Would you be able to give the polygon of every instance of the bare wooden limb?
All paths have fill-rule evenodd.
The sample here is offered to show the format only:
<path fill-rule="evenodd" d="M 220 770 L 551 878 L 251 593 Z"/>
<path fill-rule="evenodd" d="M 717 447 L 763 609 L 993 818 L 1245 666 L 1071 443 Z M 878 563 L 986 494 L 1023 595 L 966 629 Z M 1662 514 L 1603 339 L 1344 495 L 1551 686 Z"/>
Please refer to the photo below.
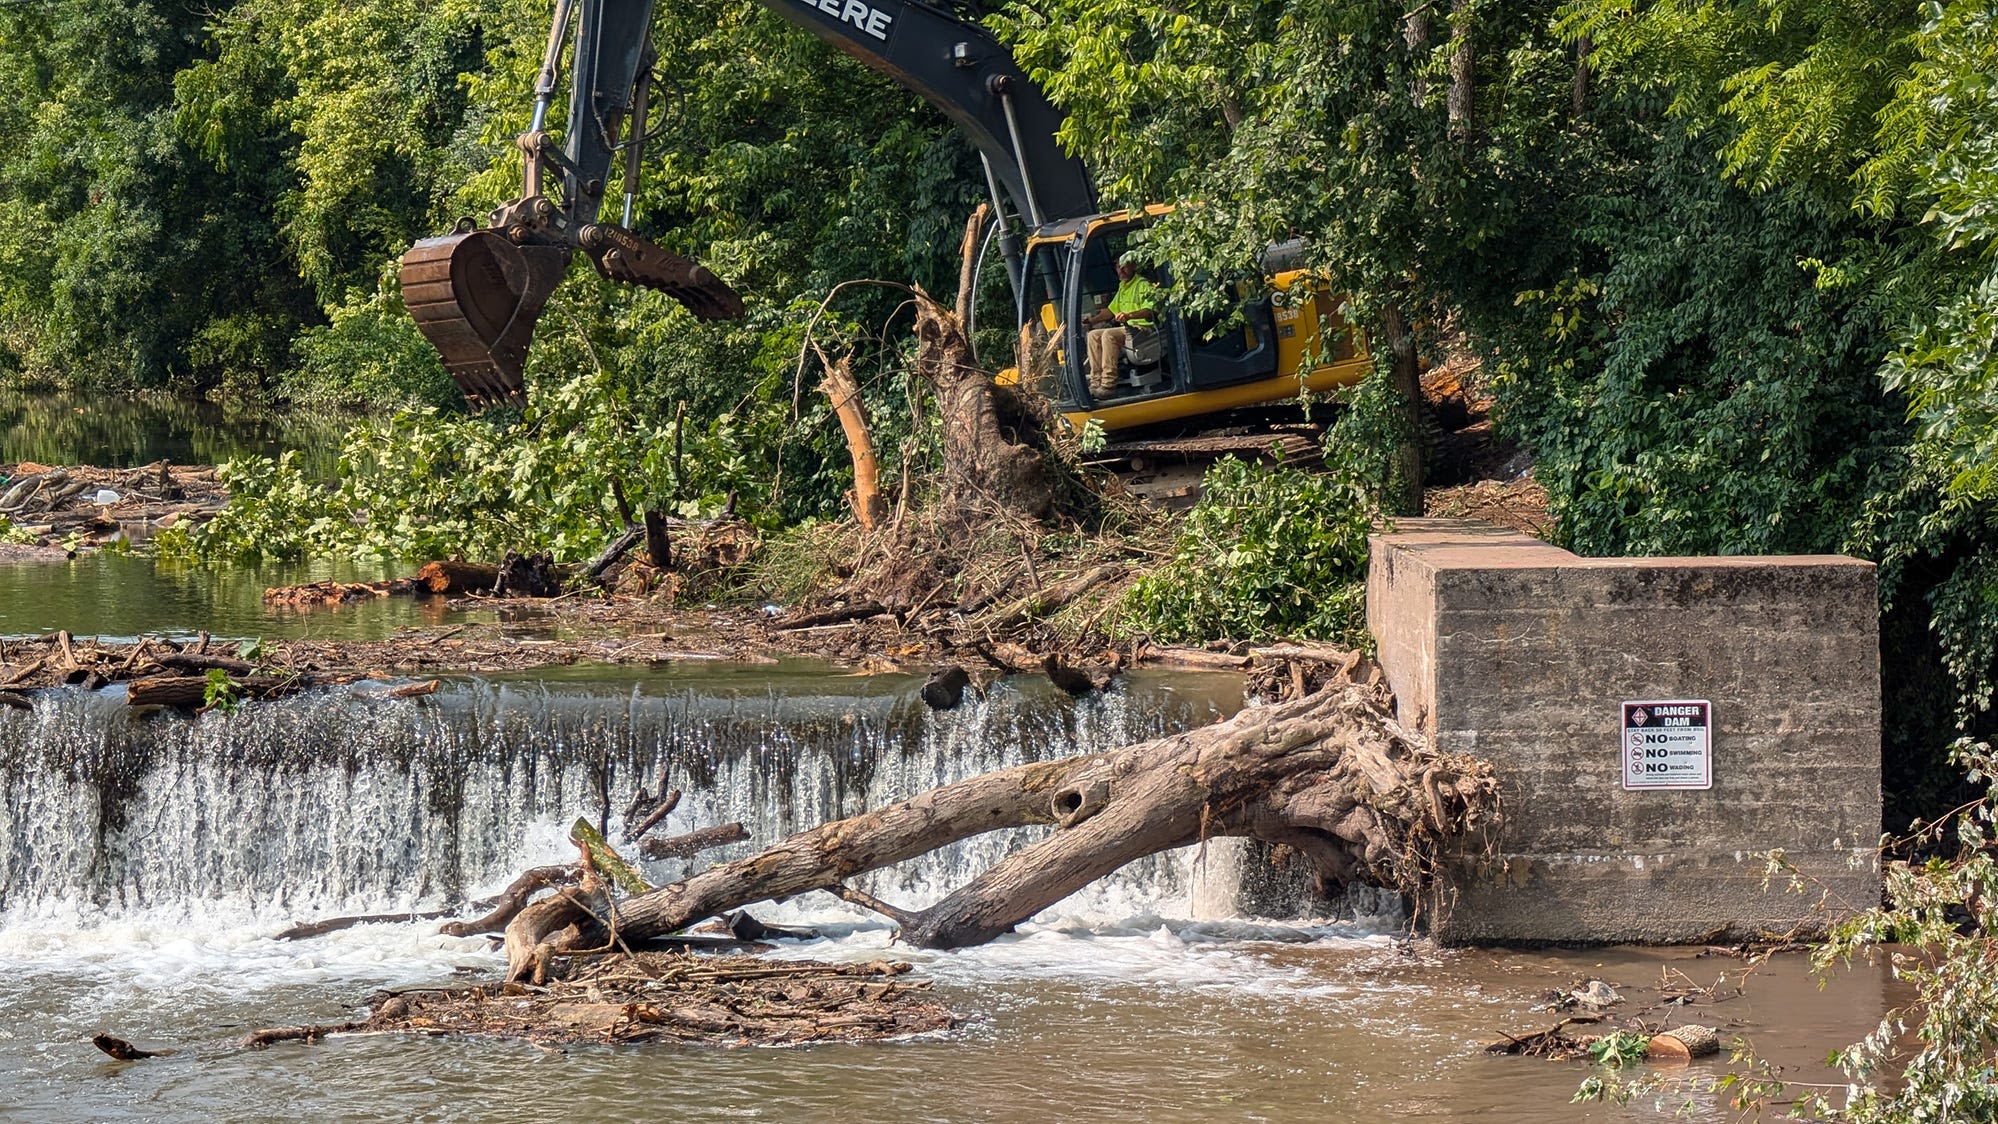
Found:
<path fill-rule="evenodd" d="M 626 842 L 636 841 L 645 835 L 676 808 L 682 797 L 681 790 L 675 789 L 666 794 L 655 808 L 644 819 L 625 831 Z"/>
<path fill-rule="evenodd" d="M 1033 618 L 1045 616 L 1072 602 L 1097 586 L 1123 577 L 1129 570 L 1122 562 L 1108 562 L 1069 579 L 1042 587 L 996 615 L 990 626 L 994 628 L 1005 628 Z"/>
<path fill-rule="evenodd" d="M 92 1044 L 101 1051 L 116 1060 L 129 1061 L 163 1056 L 174 1051 L 150 1051 L 139 1049 L 127 1041 L 105 1034 L 99 1034 L 92 1037 Z"/>
<path fill-rule="evenodd" d="M 331 1034 L 359 1031 L 365 1027 L 365 1022 L 349 1022 L 338 1024 L 317 1024 L 291 1027 L 269 1028 L 255 1030 L 240 1041 L 242 1047 L 248 1049 L 263 1049 L 277 1042 L 292 1041 L 302 1041 L 311 1044 Z"/>
<path fill-rule="evenodd" d="M 829 888 L 830 892 L 848 902 L 882 915 L 898 925 L 906 927 L 915 920 L 916 914 L 890 905 L 856 888 L 842 884 Z"/>
<path fill-rule="evenodd" d="M 346 916 L 296 924 L 274 935 L 277 940 L 301 940 L 344 930 L 365 924 L 392 924 L 431 920 L 451 916 L 457 910 L 441 909 L 432 911 Z"/>
<path fill-rule="evenodd" d="M 486 916 L 472 921 L 446 923 L 438 931 L 451 937 L 503 932 L 511 921 L 528 905 L 533 894 L 542 888 L 573 882 L 580 875 L 574 865 L 555 865 L 532 868 L 521 875 L 499 896 L 484 903 L 493 910 Z"/>
<path fill-rule="evenodd" d="M 865 600 L 814 612 L 804 613 L 786 620 L 776 626 L 779 631 L 793 631 L 833 624 L 874 616 L 889 611 L 877 601 Z"/>
<path fill-rule="evenodd" d="M 24 667 L 5 680 L 0 682 L 0 687 L 9 686 L 22 682 L 31 677 L 45 666 L 47 662 L 46 658 L 38 658 L 32 663 Z"/>
<path fill-rule="evenodd" d="M 871 431 L 859 387 L 852 374 L 850 353 L 834 362 L 815 346 L 824 372 L 822 386 L 840 422 L 854 472 L 854 486 L 849 496 L 856 518 L 865 529 L 873 530 L 887 517 L 886 500 L 880 489 L 878 459 L 873 446 Z"/>
<path fill-rule="evenodd" d="M 220 669 L 235 675 L 251 675 L 255 670 L 255 666 L 244 660 L 215 656 L 174 653 L 161 656 L 156 661 L 161 667 L 189 671 L 201 671 Z"/>
<path fill-rule="evenodd" d="M 645 528 L 641 525 L 628 525 L 622 534 L 605 547 L 585 570 L 585 576 L 592 581 L 600 581 L 605 573 L 645 537 Z"/>
<path fill-rule="evenodd" d="M 766 899 L 819 890 L 838 892 L 853 875 L 903 861 L 966 837 L 1006 827 L 1053 825 L 1059 830 L 1003 860 L 933 906 L 906 914 L 902 938 L 925 947 L 957 947 L 989 940 L 1090 882 L 1137 858 L 1214 835 L 1239 835 L 1292 844 L 1316 861 L 1321 879 L 1331 884 L 1364 877 L 1414 893 L 1424 887 L 1439 847 L 1452 835 L 1477 830 L 1495 817 L 1496 786 L 1488 765 L 1468 757 L 1438 755 L 1400 729 L 1363 688 L 1350 687 L 1291 703 L 1248 710 L 1228 722 L 1103 754 L 1019 766 L 948 785 L 899 803 L 803 832 L 745 859 L 723 864 L 623 903 L 622 926 L 634 938 L 670 933 L 708 916 Z"/>
<path fill-rule="evenodd" d="M 649 859 L 684 858 L 715 847 L 743 841 L 750 837 L 744 825 L 738 822 L 707 827 L 663 839 L 645 839 L 640 844 L 640 854 Z"/>

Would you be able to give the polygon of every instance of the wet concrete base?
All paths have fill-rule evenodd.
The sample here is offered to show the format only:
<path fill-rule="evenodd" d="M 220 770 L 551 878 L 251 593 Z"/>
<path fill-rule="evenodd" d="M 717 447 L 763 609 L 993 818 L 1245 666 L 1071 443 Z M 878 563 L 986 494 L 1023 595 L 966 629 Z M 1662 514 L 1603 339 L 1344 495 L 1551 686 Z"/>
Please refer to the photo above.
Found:
<path fill-rule="evenodd" d="M 1877 590 L 1872 564 L 1845 557 L 1587 559 L 1511 531 L 1462 520 L 1409 520 L 1374 540 L 1368 615 L 1403 724 L 1429 735 L 1440 750 L 1475 754 L 1495 764 L 1503 786 L 1502 826 L 1488 839 L 1468 839 L 1441 877 L 1429 909 L 1432 933 L 1445 943 L 1689 942 L 1765 938 L 1821 930 L 1835 917 L 1876 904 L 1880 883 L 1874 847 L 1880 832 L 1880 712 Z M 1783 856 L 1771 879 L 1771 854 Z"/>

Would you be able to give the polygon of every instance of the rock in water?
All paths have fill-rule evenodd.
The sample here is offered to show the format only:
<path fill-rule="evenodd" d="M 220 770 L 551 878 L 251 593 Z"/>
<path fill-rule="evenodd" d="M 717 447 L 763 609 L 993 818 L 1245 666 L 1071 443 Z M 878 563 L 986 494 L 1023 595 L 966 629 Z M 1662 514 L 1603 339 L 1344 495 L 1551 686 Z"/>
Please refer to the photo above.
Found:
<path fill-rule="evenodd" d="M 961 704 L 964 693 L 970 682 L 969 674 L 962 667 L 952 666 L 931 672 L 921 691 L 923 701 L 933 709 L 940 710 L 954 709 Z"/>

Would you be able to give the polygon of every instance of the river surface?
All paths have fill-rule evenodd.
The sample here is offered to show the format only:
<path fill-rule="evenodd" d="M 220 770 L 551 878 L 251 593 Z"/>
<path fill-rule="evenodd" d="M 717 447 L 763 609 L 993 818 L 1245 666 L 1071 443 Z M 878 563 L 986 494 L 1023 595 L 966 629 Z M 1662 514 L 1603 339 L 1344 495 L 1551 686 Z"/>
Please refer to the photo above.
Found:
<path fill-rule="evenodd" d="M 819 894 L 754 910 L 765 921 L 816 927 L 814 940 L 780 942 L 778 956 L 911 960 L 968 1023 L 948 1033 L 904 1042 L 729 1051 L 668 1044 L 559 1050 L 484 1040 L 352 1036 L 250 1052 L 233 1045 L 250 1028 L 352 1019 L 373 990 L 492 976 L 504 962 L 487 940 L 442 938 L 431 923 L 374 924 L 293 943 L 272 936 L 293 921 L 444 906 L 495 891 L 523 867 L 572 857 L 565 826 L 581 815 L 618 829 L 632 789 L 665 781 L 688 792 L 662 832 L 742 820 L 752 841 L 708 856 L 732 858 L 800 829 L 993 768 L 1125 744 L 1223 719 L 1242 705 L 1240 680 L 1223 676 L 1131 675 L 1107 695 L 1072 701 L 1035 676 L 1004 679 L 957 711 L 934 714 L 918 701 L 919 678 L 793 664 L 556 669 L 525 676 L 451 679 L 437 695 L 396 701 L 374 682 L 193 717 L 132 714 L 118 690 L 41 692 L 28 712 L 0 707 L 0 1118 L 43 1121 L 510 1120 L 1050 1121 L 1733 1120 L 1736 1114 L 1703 1088 L 1727 1063 L 1701 1062 L 1664 1092 L 1622 1107 L 1568 1103 L 1587 1066 L 1483 1055 L 1480 1042 L 1553 1024 L 1546 993 L 1600 977 L 1643 1005 L 1665 984 L 1729 982 L 1724 1001 L 1670 1012 L 1744 1037 L 1793 1080 L 1833 1081 L 1823 1056 L 1867 1033 L 1897 996 L 1881 969 L 1862 964 L 1819 988 L 1798 957 L 1776 958 L 1740 985 L 1741 964 L 1688 950 L 1448 951 L 1406 939 L 1398 902 L 1366 892 L 1277 919 L 1241 915 L 1239 849 L 1218 842 L 1133 863 L 986 947 L 939 954 L 894 946 L 879 919 Z M 427 604 L 395 600 L 285 616 L 264 611 L 266 585 L 385 576 L 361 567 L 197 568 L 102 553 L 66 564 L 0 565 L 0 637 L 67 629 L 78 635 L 192 634 L 377 638 L 414 625 L 460 623 Z M 196 463 L 304 446 L 307 464 L 328 470 L 339 424 L 281 421 L 186 404 L 0 397 L 0 463 Z M 969 841 L 860 881 L 873 895 L 921 907 L 1035 836 L 1020 830 Z M 100 1032 L 173 1054 L 121 1064 L 88 1044 Z M 682 876 L 687 863 L 649 864 L 655 882 Z"/>
<path fill-rule="evenodd" d="M 0 465 L 28 461 L 44 464 L 130 468 L 164 459 L 179 465 L 217 464 L 248 455 L 278 456 L 290 451 L 306 471 L 321 478 L 332 475 L 341 441 L 353 418 L 336 414 L 295 411 L 277 412 L 253 403 L 221 403 L 150 393 L 96 395 L 73 392 L 39 393 L 0 388 Z"/>
<path fill-rule="evenodd" d="M 382 639 L 401 629 L 493 620 L 493 611 L 447 609 L 444 598 L 375 598 L 333 607 L 274 609 L 264 606 L 266 588 L 325 580 L 368 581 L 411 574 L 413 565 L 317 562 L 251 567 L 179 562 L 114 551 L 94 551 L 66 561 L 0 561 L 0 637 L 40 635 L 63 628 L 75 635 L 127 640 L 141 634 L 183 637 L 202 631 L 229 638 Z"/>
<path fill-rule="evenodd" d="M 1240 705 L 1239 682 L 1223 676 L 1134 675 L 1106 697 L 1072 701 L 1036 679 L 1003 680 L 958 712 L 932 713 L 917 700 L 918 679 L 794 665 L 781 668 L 700 667 L 455 682 L 431 698 L 393 701 L 372 684 L 191 718 L 131 716 L 113 693 L 44 693 L 31 713 L 0 712 L 0 1115 L 45 1120 L 507 1119 L 518 1118 L 1026 1121 L 1111 1118 L 1149 1120 L 1537 1120 L 1732 1119 L 1720 1101 L 1694 1087 L 1620 1108 L 1567 1103 L 1586 1067 L 1480 1054 L 1496 1032 L 1540 1029 L 1559 1017 L 1536 1009 L 1548 991 L 1602 977 L 1642 1004 L 1662 981 L 1711 983 L 1742 965 L 1686 950 L 1451 951 L 1403 939 L 1396 905 L 1360 895 L 1323 916 L 1273 921 L 1213 914 L 1202 888 L 1225 864 L 1192 848 L 1135 864 L 985 948 L 938 954 L 893 946 L 879 920 L 819 895 L 756 910 L 766 921 L 820 926 L 819 939 L 782 943 L 782 956 L 911 959 L 968 1024 L 932 1039 L 783 1050 L 644 1046 L 553 1051 L 511 1042 L 355 1037 L 246 1053 L 232 1042 L 253 1027 L 347 1020 L 375 987 L 433 984 L 502 966 L 487 940 L 442 938 L 427 924 L 377 924 L 295 943 L 271 935 L 294 919 L 425 907 L 495 890 L 522 867 L 565 857 L 564 825 L 579 814 L 618 825 L 629 790 L 662 775 L 689 793 L 664 830 L 742 819 L 754 837 L 727 858 L 801 827 L 994 767 L 1135 741 L 1223 718 Z M 1889 1002 L 1883 975 L 1861 967 L 1820 991 L 1794 956 L 1760 967 L 1739 996 L 1674 1017 L 1720 1024 L 1805 1079 L 1828 1079 L 1822 1055 L 1865 1034 Z M 920 907 L 1032 836 L 1016 831 L 967 843 L 862 882 L 877 897 Z M 177 1053 L 136 1063 L 111 1062 L 87 1043 L 98 1032 Z M 648 873 L 662 881 L 685 871 L 665 862 Z"/>

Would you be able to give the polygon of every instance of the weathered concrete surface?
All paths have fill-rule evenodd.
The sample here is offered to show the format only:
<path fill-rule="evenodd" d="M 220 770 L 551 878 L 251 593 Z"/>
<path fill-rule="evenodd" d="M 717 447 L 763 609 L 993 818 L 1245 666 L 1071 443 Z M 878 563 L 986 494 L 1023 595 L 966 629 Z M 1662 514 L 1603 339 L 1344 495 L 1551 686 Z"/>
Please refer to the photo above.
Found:
<path fill-rule="evenodd" d="M 1813 908 L 1827 890 L 1841 912 L 1868 907 L 1879 900 L 1879 873 L 1872 851 L 1880 830 L 1880 710 L 1876 580 L 1872 564 L 1844 557 L 1587 559 L 1503 529 L 1459 520 L 1405 520 L 1374 540 L 1368 614 L 1403 723 L 1433 737 L 1444 750 L 1474 753 L 1493 762 L 1504 784 L 1505 823 L 1487 851 L 1470 848 L 1445 870 L 1431 915 L 1432 932 L 1443 942 L 1689 942 L 1821 929 L 1829 917 Z M 1704 699 L 1713 702 L 1712 787 L 1706 790 L 1624 790 L 1621 705 L 1627 700 Z M 1781 848 L 1807 878 L 1808 893 L 1790 893 L 1781 877 L 1764 890 L 1765 853 Z"/>

